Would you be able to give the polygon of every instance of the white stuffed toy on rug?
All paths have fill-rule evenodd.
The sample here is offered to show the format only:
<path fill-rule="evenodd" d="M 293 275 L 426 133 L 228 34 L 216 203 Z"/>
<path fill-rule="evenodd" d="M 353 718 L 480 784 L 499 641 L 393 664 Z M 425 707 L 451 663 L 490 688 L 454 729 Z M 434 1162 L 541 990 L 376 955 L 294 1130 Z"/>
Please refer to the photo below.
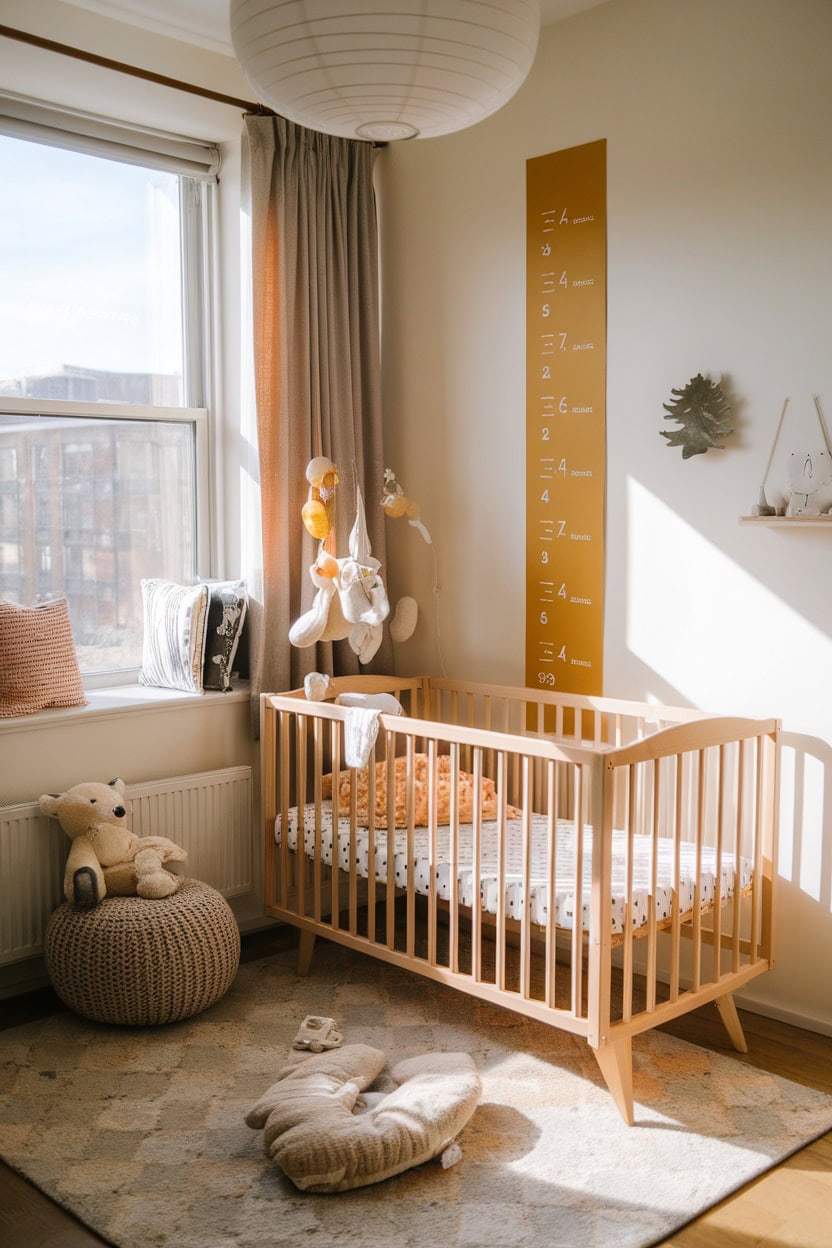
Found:
<path fill-rule="evenodd" d="M 354 1044 L 306 1058 L 286 1067 L 244 1118 L 249 1127 L 263 1130 L 264 1151 L 301 1191 L 338 1192 L 373 1184 L 439 1157 L 447 1168 L 462 1156 L 455 1139 L 475 1112 L 481 1093 L 481 1080 L 470 1054 L 434 1052 L 400 1061 L 389 1072 L 390 1091 L 370 1091 L 385 1066 L 386 1054 L 364 1044 Z"/>

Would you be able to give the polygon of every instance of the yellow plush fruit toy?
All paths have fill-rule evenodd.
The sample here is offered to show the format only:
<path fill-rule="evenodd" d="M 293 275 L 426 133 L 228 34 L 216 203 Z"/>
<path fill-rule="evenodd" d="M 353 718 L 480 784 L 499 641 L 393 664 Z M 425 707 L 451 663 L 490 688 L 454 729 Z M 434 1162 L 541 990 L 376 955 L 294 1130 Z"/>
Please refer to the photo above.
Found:
<path fill-rule="evenodd" d="M 312 459 L 307 466 L 306 477 L 310 487 L 307 500 L 302 509 L 302 519 L 305 527 L 313 538 L 323 541 L 330 535 L 334 522 L 334 505 L 335 489 L 339 480 L 336 467 L 327 457 L 319 456 Z"/>

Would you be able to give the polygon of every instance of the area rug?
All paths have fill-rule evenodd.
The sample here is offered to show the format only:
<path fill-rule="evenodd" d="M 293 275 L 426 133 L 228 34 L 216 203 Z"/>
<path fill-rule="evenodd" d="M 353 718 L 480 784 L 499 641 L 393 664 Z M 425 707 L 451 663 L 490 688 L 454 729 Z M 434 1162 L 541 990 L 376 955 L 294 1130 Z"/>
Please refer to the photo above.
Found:
<path fill-rule="evenodd" d="M 309 977 L 297 979 L 292 951 L 243 965 L 226 998 L 193 1020 L 161 1028 L 120 1028 L 97 1025 L 65 1012 L 0 1033 L 0 1156 L 41 1189 L 118 1248 L 296 1248 L 300 1245 L 372 1247 L 449 1245 L 461 1248 L 647 1248 L 832 1126 L 832 1098 L 658 1032 L 634 1040 L 635 1127 L 622 1124 L 586 1042 L 326 943 L 318 941 Z M 336 1196 L 299 1193 L 262 1152 L 262 1134 L 244 1125 L 244 1114 L 284 1066 L 298 1025 L 308 1013 L 334 1016 L 350 1042 L 370 1044 L 394 1060 L 432 1050 L 466 1051 L 474 1057 L 484 1082 L 481 1104 L 459 1138 L 462 1158 L 450 1169 L 431 1162 L 380 1184 Z"/>

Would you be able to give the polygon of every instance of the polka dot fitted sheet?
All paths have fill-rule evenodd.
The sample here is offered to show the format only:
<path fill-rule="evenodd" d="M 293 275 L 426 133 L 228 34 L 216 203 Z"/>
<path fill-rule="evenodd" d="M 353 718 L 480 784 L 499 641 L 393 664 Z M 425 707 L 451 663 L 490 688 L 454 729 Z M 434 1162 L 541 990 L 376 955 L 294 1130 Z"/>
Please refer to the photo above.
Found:
<path fill-rule="evenodd" d="M 572 929 L 576 910 L 575 831 L 573 823 L 559 819 L 556 826 L 554 920 L 557 926 Z M 437 897 L 449 901 L 451 896 L 450 829 L 447 825 L 437 828 L 437 860 L 431 865 L 429 829 L 414 828 L 413 882 L 417 892 L 427 896 L 432 871 L 435 877 Z M 530 919 L 542 927 L 551 920 L 547 859 L 548 817 L 535 814 L 532 818 L 530 888 Z M 522 863 L 523 829 L 521 819 L 508 819 L 505 834 L 505 901 L 508 918 L 522 918 L 524 895 Z M 479 885 L 483 909 L 496 915 L 498 895 L 498 845 L 496 821 L 482 821 Z M 634 837 L 631 923 L 635 929 L 648 922 L 651 841 L 647 836 Z M 623 932 L 627 870 L 627 838 L 623 832 L 613 832 L 611 924 L 614 935 Z M 674 842 L 659 837 L 657 858 L 656 919 L 661 922 L 671 916 L 674 872 Z M 460 824 L 456 868 L 458 901 L 467 907 L 473 904 L 472 824 Z M 680 846 L 680 912 L 692 909 L 696 871 L 696 847 L 685 841 Z M 716 850 L 703 846 L 700 882 L 702 908 L 712 905 L 715 896 Z M 584 829 L 582 897 L 582 926 L 588 928 L 592 841 L 592 828 Z M 333 865 L 332 802 L 323 801 L 320 809 L 321 859 L 325 865 Z M 394 882 L 397 888 L 407 886 L 407 831 L 396 828 L 394 843 Z M 388 870 L 388 835 L 386 829 L 375 831 L 375 875 L 379 883 L 386 883 Z M 350 869 L 350 818 L 338 817 L 337 864 L 344 872 Z M 369 833 L 365 827 L 356 827 L 356 872 L 366 879 L 369 874 Z M 315 804 L 310 802 L 303 810 L 303 841 L 305 855 L 315 858 Z M 722 854 L 720 895 L 724 902 L 733 895 L 736 874 L 733 854 Z M 297 852 L 298 832 L 297 807 L 288 811 L 288 843 L 290 851 Z M 740 861 L 740 889 L 751 883 L 752 864 L 743 857 Z M 280 815 L 275 826 L 276 842 L 282 843 Z"/>

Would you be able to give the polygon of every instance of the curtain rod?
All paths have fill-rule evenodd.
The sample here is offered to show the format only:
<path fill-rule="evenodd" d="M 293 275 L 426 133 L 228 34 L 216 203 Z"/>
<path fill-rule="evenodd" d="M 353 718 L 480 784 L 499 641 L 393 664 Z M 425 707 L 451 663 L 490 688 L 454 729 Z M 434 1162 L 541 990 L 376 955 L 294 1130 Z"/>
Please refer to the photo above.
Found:
<path fill-rule="evenodd" d="M 240 99 L 191 84 L 181 82 L 175 79 L 92 53 L 5 25 L 0 25 L 0 36 L 26 43 L 39 48 L 174 89 L 242 109 L 245 112 L 276 116 L 273 110 L 259 103 Z"/>

